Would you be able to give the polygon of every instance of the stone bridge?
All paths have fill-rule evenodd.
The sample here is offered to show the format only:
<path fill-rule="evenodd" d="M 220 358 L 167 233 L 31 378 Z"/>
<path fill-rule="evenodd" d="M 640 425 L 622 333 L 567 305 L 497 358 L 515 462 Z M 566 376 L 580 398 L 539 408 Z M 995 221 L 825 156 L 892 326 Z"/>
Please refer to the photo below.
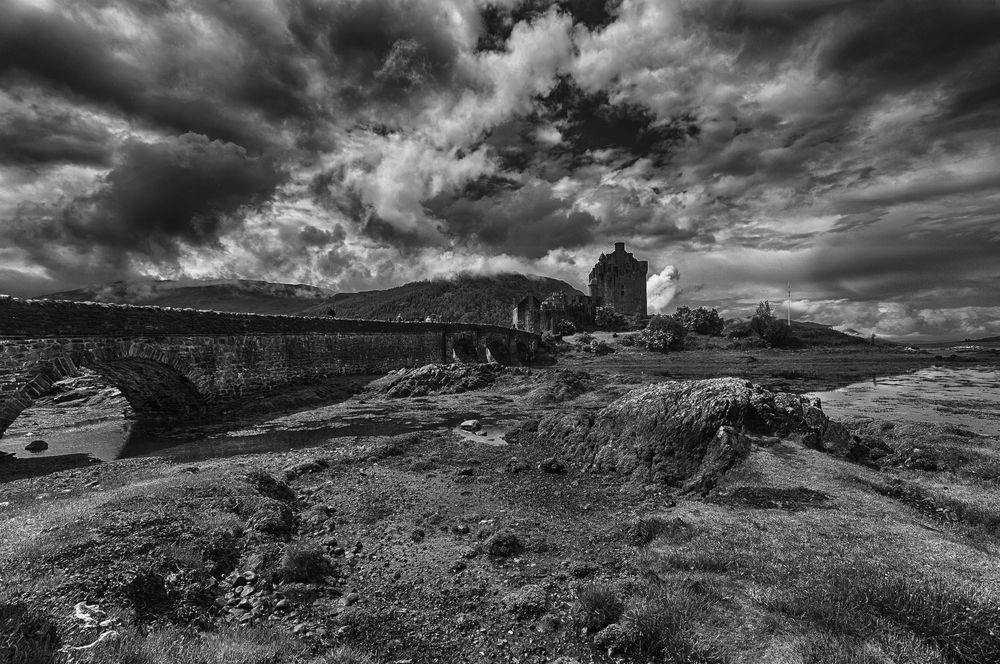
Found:
<path fill-rule="evenodd" d="M 140 421 L 169 421 L 221 411 L 283 388 L 352 374 L 373 375 L 400 368 L 435 363 L 495 361 L 511 365 L 531 362 L 540 340 L 537 335 L 498 326 L 456 323 L 392 322 L 247 314 L 137 306 L 20 299 L 0 295 L 0 436 L 25 408 L 60 380 L 90 369 L 123 392 Z"/>

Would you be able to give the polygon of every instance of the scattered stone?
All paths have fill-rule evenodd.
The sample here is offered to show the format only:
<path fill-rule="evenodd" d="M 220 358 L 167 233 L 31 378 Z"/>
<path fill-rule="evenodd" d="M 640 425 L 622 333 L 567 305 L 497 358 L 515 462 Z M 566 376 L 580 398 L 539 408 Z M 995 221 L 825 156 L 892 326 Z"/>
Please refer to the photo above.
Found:
<path fill-rule="evenodd" d="M 275 610 L 281 612 L 288 612 L 291 608 L 291 602 L 287 599 L 280 599 L 275 605 Z"/>
<path fill-rule="evenodd" d="M 463 430 L 474 432 L 481 428 L 479 419 L 470 419 L 463 422 L 459 424 L 459 428 Z"/>
<path fill-rule="evenodd" d="M 419 542 L 425 539 L 426 534 L 423 529 L 417 528 L 412 531 L 410 535 L 410 539 L 415 542 Z"/>
<path fill-rule="evenodd" d="M 532 584 L 524 586 L 507 594 L 502 598 L 501 603 L 507 611 L 512 612 L 517 619 L 522 619 L 534 617 L 544 613 L 548 602 L 548 594 L 542 586 Z"/>
<path fill-rule="evenodd" d="M 351 592 L 346 595 L 342 598 L 342 601 L 345 606 L 350 606 L 358 602 L 360 598 L 359 594 L 355 592 Z"/>
<path fill-rule="evenodd" d="M 489 556 L 496 558 L 505 558 L 516 555 L 522 552 L 524 548 L 522 542 L 513 532 L 502 530 L 490 536 L 484 543 L 484 549 Z"/>
<path fill-rule="evenodd" d="M 562 625 L 562 620 L 556 615 L 552 613 L 546 613 L 539 618 L 538 625 L 539 631 L 546 633 L 552 633 L 557 631 Z"/>
<path fill-rule="evenodd" d="M 573 562 L 569 569 L 569 573 L 572 577 L 580 579 L 589 577 L 595 574 L 598 570 L 597 566 L 591 563 L 579 562 Z"/>
<path fill-rule="evenodd" d="M 471 629 L 478 624 L 478 619 L 475 614 L 467 613 L 460 613 L 455 618 L 455 626 L 462 631 Z"/>
<path fill-rule="evenodd" d="M 313 458 L 286 467 L 281 471 L 286 480 L 291 480 L 303 475 L 313 473 L 319 472 L 328 467 L 328 463 L 325 459 Z"/>
<path fill-rule="evenodd" d="M 459 524 L 452 527 L 452 530 L 454 533 L 464 535 L 470 533 L 470 527 L 465 524 Z"/>
<path fill-rule="evenodd" d="M 540 462 L 539 467 L 542 472 L 550 474 L 565 474 L 567 471 L 567 466 L 563 461 L 555 457 L 549 457 Z"/>
<path fill-rule="evenodd" d="M 634 640 L 634 634 L 630 629 L 623 625 L 618 623 L 614 623 L 599 631 L 594 637 L 594 643 L 596 647 L 610 653 L 618 653 L 625 652 Z"/>
<path fill-rule="evenodd" d="M 507 465 L 508 472 L 515 473 L 527 472 L 531 469 L 531 465 L 526 461 L 515 458 L 509 461 Z"/>
<path fill-rule="evenodd" d="M 566 656 L 562 656 L 557 659 L 553 660 L 551 664 L 581 664 L 579 660 L 577 659 Z"/>
<path fill-rule="evenodd" d="M 471 467 L 464 467 L 456 471 L 455 474 L 457 476 L 474 476 L 476 473 L 476 468 L 469 466 Z"/>
<path fill-rule="evenodd" d="M 32 440 L 23 448 L 27 451 L 32 452 L 38 452 L 46 450 L 50 447 L 47 442 L 43 440 Z"/>

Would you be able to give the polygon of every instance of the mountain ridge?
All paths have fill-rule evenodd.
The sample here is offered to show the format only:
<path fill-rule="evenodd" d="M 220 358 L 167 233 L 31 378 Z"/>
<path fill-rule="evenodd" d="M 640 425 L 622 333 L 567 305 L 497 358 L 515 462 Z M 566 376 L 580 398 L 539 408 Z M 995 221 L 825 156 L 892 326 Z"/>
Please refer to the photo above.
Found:
<path fill-rule="evenodd" d="M 542 276 L 507 273 L 486 276 L 463 273 L 453 277 L 411 282 L 393 288 L 344 293 L 304 284 L 288 284 L 254 280 L 192 280 L 178 281 L 147 279 L 115 282 L 40 295 L 44 299 L 116 303 L 280 315 L 327 316 L 332 308 L 339 318 L 394 319 L 399 315 L 407 320 L 423 320 L 429 316 L 448 321 L 510 325 L 513 302 L 529 294 L 543 299 L 556 290 L 580 292 L 564 281 Z"/>

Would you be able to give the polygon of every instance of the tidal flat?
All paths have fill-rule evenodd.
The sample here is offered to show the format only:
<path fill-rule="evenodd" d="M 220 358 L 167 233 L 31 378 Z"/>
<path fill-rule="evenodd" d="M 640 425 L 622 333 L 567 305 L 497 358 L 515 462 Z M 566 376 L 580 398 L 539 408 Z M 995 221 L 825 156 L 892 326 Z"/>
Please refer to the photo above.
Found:
<path fill-rule="evenodd" d="M 550 366 L 482 371 L 427 368 L 356 385 L 327 402 L 292 409 L 279 399 L 268 413 L 249 413 L 140 441 L 122 434 L 118 410 L 82 428 L 109 425 L 120 437 L 105 461 L 63 461 L 57 437 L 45 455 L 4 462 L 38 467 L 0 484 L 1 651 L 28 654 L 41 662 L 647 662 L 994 662 L 1000 660 L 1000 457 L 995 354 L 872 348 L 733 351 L 711 348 L 658 355 L 626 347 L 600 357 L 568 345 Z M 901 385 L 897 399 L 861 394 L 873 377 L 887 388 Z M 670 400 L 685 399 L 684 417 L 651 411 Z M 48 413 L 28 433 L 59 428 Z"/>

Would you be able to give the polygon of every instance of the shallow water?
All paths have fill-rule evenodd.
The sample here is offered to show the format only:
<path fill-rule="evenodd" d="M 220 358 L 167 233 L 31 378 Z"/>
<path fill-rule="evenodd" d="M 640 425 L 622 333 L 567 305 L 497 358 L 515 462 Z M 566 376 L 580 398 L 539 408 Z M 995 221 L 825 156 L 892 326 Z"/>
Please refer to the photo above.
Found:
<path fill-rule="evenodd" d="M 959 426 L 984 435 L 1000 436 L 1000 369 L 993 367 L 956 367 L 932 366 L 904 374 L 886 377 L 873 377 L 870 381 L 859 382 L 831 391 L 808 393 L 821 399 L 823 410 L 834 419 L 849 417 L 866 416 L 895 421 L 918 422 Z"/>
<path fill-rule="evenodd" d="M 354 400 L 312 408 L 252 423 L 229 422 L 224 424 L 194 427 L 168 432 L 143 432 L 131 421 L 119 418 L 67 427 L 14 427 L 0 441 L 0 451 L 11 452 L 22 458 L 49 457 L 76 453 L 89 454 L 101 460 L 149 456 L 163 456 L 182 461 L 193 461 L 243 454 L 291 450 L 316 446 L 339 439 L 352 439 L 359 436 L 395 435 L 419 431 L 454 429 L 464 420 L 479 417 L 482 410 L 509 402 L 506 398 L 486 394 L 465 397 L 477 411 L 447 408 L 436 399 L 417 398 L 370 402 Z M 47 450 L 35 453 L 25 451 L 24 446 L 33 439 L 43 439 L 50 445 Z M 491 444 L 499 433 L 481 437 L 478 442 Z"/>

